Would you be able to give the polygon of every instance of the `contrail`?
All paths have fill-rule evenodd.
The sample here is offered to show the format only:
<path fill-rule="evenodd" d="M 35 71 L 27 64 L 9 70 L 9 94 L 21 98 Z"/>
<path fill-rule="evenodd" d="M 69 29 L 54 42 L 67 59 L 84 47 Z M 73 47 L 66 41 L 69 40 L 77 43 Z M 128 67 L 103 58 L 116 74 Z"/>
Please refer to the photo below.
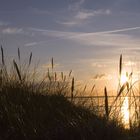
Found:
<path fill-rule="evenodd" d="M 99 32 L 87 33 L 88 34 L 101 34 L 112 33 L 116 33 L 120 32 L 129 31 L 133 30 L 140 29 L 140 27 L 131 27 L 129 28 L 124 28 L 115 30 L 105 31 Z"/>
<path fill-rule="evenodd" d="M 86 34 L 84 35 L 91 34 L 99 34 L 112 33 L 116 33 L 120 32 L 129 31 L 133 30 L 140 29 L 140 27 L 128 27 L 130 28 L 125 28 L 112 30 L 106 31 L 92 32 L 87 33 L 81 32 L 66 32 L 60 31 L 50 30 L 42 29 L 30 28 L 31 30 L 39 32 L 45 32 L 58 33 L 62 33 L 71 34 L 69 33 L 73 34 L 71 33 L 78 35 L 84 34 L 82 35 Z"/>
<path fill-rule="evenodd" d="M 48 42 L 61 40 L 66 39 L 72 39 L 78 37 L 84 37 L 92 35 L 98 35 L 107 34 L 116 33 L 128 31 L 140 29 L 140 27 L 128 27 L 130 28 L 126 28 L 111 30 L 107 31 L 91 32 L 87 33 L 79 32 L 65 32 L 61 31 L 49 30 L 42 29 L 30 28 L 30 30 L 38 32 L 45 32 L 52 33 L 52 38 L 54 33 L 54 37 L 58 37 L 59 38 L 53 39 L 52 39 L 44 41 L 36 42 L 35 46 L 36 45 L 42 43 L 46 43 Z M 33 45 L 30 46 L 34 46 L 34 42 L 33 41 Z"/>

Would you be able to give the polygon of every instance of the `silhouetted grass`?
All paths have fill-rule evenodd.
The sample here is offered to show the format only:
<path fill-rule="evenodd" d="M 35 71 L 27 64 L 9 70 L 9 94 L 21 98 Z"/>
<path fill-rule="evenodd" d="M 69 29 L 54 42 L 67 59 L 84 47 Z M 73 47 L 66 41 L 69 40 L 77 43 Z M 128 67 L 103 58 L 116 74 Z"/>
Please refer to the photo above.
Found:
<path fill-rule="evenodd" d="M 12 71 L 7 71 L 3 48 L 1 46 L 2 61 L 0 75 L 0 139 L 5 140 L 32 140 L 30 139 L 37 140 L 91 140 L 118 140 L 120 139 L 125 140 L 127 135 L 126 131 L 115 119 L 113 120 L 109 119 L 108 99 L 107 90 L 105 87 L 105 105 L 106 116 L 98 116 L 92 109 L 92 111 L 84 106 L 84 104 L 77 104 L 72 100 L 74 100 L 75 82 L 73 77 L 71 77 L 71 70 L 67 77 L 62 72 L 60 77 L 54 70 L 54 62 L 53 57 L 51 61 L 52 67 L 52 71 L 48 70 L 46 76 L 41 80 L 35 80 L 36 76 L 35 72 L 27 72 L 31 64 L 32 57 L 32 53 L 30 53 L 29 62 L 23 68 L 17 64 L 16 60 L 13 60 L 12 67 Z M 71 100 L 67 100 L 66 95 L 71 95 Z M 18 48 L 18 58 L 20 62 L 20 51 Z M 93 85 L 92 92 L 95 87 Z"/>
<path fill-rule="evenodd" d="M 9 84 L 1 89 L 0 94 L 0 138 L 4 140 L 17 139 L 47 139 L 45 140 L 52 139 L 57 139 L 55 140 L 62 139 L 73 140 L 77 139 L 81 140 L 86 139 L 105 140 L 105 139 L 109 140 L 123 138 L 124 136 L 123 132 L 124 132 L 123 128 L 117 125 L 117 123 L 112 121 L 108 122 L 104 117 L 98 117 L 92 112 L 85 108 L 81 106 L 77 106 L 72 103 L 65 98 L 64 95 L 58 94 L 52 94 L 42 95 L 36 91 L 33 90 L 26 86 L 22 86 L 18 84 L 13 83 L 14 85 Z"/>

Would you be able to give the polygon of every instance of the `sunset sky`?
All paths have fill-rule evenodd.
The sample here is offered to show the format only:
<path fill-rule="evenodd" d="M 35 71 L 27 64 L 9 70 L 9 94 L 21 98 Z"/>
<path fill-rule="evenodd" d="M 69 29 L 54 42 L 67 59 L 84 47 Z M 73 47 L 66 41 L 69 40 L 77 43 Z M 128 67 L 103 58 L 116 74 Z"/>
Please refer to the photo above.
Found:
<path fill-rule="evenodd" d="M 72 69 L 77 80 L 86 82 L 91 81 L 94 83 L 101 83 L 109 87 L 114 85 L 117 80 L 119 58 L 120 54 L 123 54 L 124 60 L 124 67 L 126 67 L 126 71 L 134 71 L 135 75 L 139 74 L 140 50 L 140 0 L 0 0 L 0 44 L 2 44 L 6 53 L 6 56 L 10 59 L 17 55 L 17 48 L 19 47 L 23 53 L 21 58 L 25 58 L 31 50 L 35 60 L 40 60 L 40 68 L 45 71 L 47 69 L 48 63 L 51 57 L 54 57 L 56 65 L 56 69 L 66 72 Z"/>

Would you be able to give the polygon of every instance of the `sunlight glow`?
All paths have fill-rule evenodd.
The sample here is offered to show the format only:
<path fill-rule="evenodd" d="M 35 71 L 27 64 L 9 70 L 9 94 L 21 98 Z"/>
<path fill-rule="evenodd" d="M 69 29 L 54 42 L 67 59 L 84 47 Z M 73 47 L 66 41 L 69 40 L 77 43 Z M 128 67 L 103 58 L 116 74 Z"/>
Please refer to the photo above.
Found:
<path fill-rule="evenodd" d="M 126 82 L 128 81 L 128 77 L 126 75 L 122 75 L 120 81 L 122 85 Z"/>
<path fill-rule="evenodd" d="M 127 129 L 128 127 L 129 129 L 129 119 L 130 115 L 129 110 L 129 101 L 127 96 L 125 97 L 123 98 L 125 98 L 122 105 L 121 110 L 122 121 Z"/>

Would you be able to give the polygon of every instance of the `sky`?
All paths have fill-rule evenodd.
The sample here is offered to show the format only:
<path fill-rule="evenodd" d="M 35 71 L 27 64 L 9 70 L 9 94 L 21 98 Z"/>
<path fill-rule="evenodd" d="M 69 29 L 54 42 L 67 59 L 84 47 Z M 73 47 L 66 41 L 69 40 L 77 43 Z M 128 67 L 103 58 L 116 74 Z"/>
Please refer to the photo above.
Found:
<path fill-rule="evenodd" d="M 34 60 L 40 62 L 40 67 L 43 71 L 47 70 L 49 60 L 53 57 L 58 71 L 63 71 L 66 73 L 72 69 L 76 79 L 82 83 L 87 84 L 94 84 L 110 87 L 116 85 L 118 71 L 119 59 L 120 54 L 123 54 L 123 59 L 124 71 L 132 71 L 136 74 L 139 74 L 140 34 L 140 0 L 10 0 L 0 0 L 0 43 L 4 48 L 7 58 L 11 60 L 16 55 L 18 46 L 21 50 L 23 59 L 27 57 L 32 50 Z"/>

